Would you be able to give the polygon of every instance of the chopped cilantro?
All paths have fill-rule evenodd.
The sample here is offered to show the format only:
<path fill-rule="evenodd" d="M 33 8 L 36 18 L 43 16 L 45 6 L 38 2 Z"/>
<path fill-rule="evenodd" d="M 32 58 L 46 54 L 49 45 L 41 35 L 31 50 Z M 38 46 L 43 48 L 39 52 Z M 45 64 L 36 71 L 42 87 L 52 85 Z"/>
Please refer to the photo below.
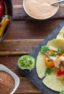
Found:
<path fill-rule="evenodd" d="M 55 56 L 57 55 L 53 52 L 51 52 L 50 56 Z"/>
<path fill-rule="evenodd" d="M 62 53 L 62 49 L 59 48 L 57 52 L 57 54 L 61 54 Z"/>
<path fill-rule="evenodd" d="M 40 52 L 43 54 L 48 51 L 48 47 L 46 46 L 42 46 Z"/>
<path fill-rule="evenodd" d="M 45 74 L 50 74 L 51 72 L 51 68 L 46 68 Z"/>

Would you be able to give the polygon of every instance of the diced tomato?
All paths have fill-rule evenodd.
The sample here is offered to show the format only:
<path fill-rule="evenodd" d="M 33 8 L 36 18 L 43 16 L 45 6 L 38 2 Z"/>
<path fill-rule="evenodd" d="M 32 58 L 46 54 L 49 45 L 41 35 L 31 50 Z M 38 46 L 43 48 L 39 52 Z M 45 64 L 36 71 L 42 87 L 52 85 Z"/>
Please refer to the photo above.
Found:
<path fill-rule="evenodd" d="M 62 70 L 60 71 L 64 71 L 64 67 L 62 65 L 60 69 Z"/>
<path fill-rule="evenodd" d="M 57 76 L 63 76 L 64 75 L 64 70 L 62 71 L 63 70 L 59 70 L 57 73 Z"/>

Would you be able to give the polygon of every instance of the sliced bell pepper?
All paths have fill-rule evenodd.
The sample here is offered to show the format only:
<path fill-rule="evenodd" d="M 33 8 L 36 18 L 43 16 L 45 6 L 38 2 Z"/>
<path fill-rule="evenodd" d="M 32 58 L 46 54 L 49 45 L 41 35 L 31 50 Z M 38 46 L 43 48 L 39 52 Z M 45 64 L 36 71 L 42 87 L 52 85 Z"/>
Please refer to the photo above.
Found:
<path fill-rule="evenodd" d="M 45 65 L 49 68 L 53 68 L 54 66 L 54 64 L 52 60 L 47 60 L 46 58 Z"/>

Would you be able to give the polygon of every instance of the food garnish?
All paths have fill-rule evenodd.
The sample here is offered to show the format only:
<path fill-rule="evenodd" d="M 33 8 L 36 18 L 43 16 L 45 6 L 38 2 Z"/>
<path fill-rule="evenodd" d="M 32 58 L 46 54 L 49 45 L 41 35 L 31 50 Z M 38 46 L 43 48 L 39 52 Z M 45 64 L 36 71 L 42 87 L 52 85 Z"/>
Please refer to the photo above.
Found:
<path fill-rule="evenodd" d="M 46 68 L 45 74 L 50 74 L 51 72 L 51 68 Z"/>
<path fill-rule="evenodd" d="M 61 54 L 62 53 L 62 49 L 59 48 L 57 52 L 57 54 Z"/>
<path fill-rule="evenodd" d="M 48 47 L 46 46 L 42 46 L 40 52 L 43 54 L 48 51 Z"/>
<path fill-rule="evenodd" d="M 21 56 L 18 61 L 18 67 L 23 70 L 25 69 L 30 70 L 32 70 L 35 66 L 35 60 L 32 56 L 26 55 L 22 56 Z"/>
<path fill-rule="evenodd" d="M 64 94 L 64 91 L 62 91 L 58 94 Z"/>
<path fill-rule="evenodd" d="M 52 56 L 54 56 L 52 57 L 56 56 L 56 53 L 53 52 L 49 55 Z"/>
<path fill-rule="evenodd" d="M 56 71 L 57 77 L 59 77 L 63 78 L 64 76 L 64 57 L 63 53 L 64 53 L 62 49 L 58 48 L 56 48 L 50 47 L 50 48 L 46 46 L 42 46 L 40 52 L 41 53 L 44 55 L 45 55 L 45 64 L 46 68 L 45 73 L 50 74 L 51 70 L 53 73 L 53 69 L 59 69 Z"/>

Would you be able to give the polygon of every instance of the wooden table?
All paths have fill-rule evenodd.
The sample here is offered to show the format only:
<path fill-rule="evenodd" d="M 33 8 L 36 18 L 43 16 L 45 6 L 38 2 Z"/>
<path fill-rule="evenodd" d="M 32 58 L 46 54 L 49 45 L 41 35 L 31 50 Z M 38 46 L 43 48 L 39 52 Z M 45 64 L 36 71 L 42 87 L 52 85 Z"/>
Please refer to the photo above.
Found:
<path fill-rule="evenodd" d="M 9 30 L 8 34 L 6 38 L 0 45 L 0 63 L 5 65 L 17 74 L 20 78 L 21 82 L 19 87 L 15 93 L 16 94 L 41 94 L 41 93 L 27 78 L 22 76 L 18 70 L 16 66 L 18 58 L 22 55 L 30 53 L 33 47 L 34 47 L 42 41 L 45 37 L 46 36 L 50 33 L 52 32 L 52 31 L 58 24 L 59 23 L 63 21 L 64 21 L 64 11 L 63 7 L 64 9 L 64 4 L 62 4 L 61 3 L 60 8 L 57 14 L 49 20 L 43 21 L 38 21 L 31 18 L 25 13 L 22 7 L 22 1 L 24 0 L 12 0 L 13 8 L 13 20 L 9 29 Z"/>

